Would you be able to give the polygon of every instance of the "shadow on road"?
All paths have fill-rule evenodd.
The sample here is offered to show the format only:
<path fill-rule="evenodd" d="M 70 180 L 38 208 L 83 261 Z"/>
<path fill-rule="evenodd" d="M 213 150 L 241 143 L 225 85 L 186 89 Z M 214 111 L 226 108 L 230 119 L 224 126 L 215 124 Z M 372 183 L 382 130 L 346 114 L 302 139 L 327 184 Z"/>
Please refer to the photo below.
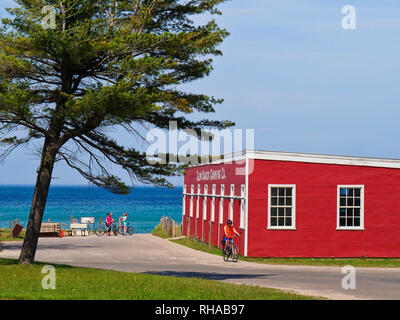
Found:
<path fill-rule="evenodd" d="M 67 243 L 53 244 L 41 244 L 39 242 L 38 247 L 39 250 L 47 249 L 63 250 L 68 249 L 77 249 L 77 250 L 85 248 L 96 248 L 96 246 L 95 245 L 91 245 L 75 244 L 77 243 L 71 244 Z M 20 250 L 22 246 L 22 242 L 1 242 L 1 247 L 3 251 L 8 250 Z"/>
<path fill-rule="evenodd" d="M 148 272 L 144 272 L 145 274 L 162 275 L 180 277 L 199 278 L 211 280 L 217 280 L 221 281 L 231 279 L 239 279 L 260 278 L 264 278 L 277 276 L 280 274 L 272 274 L 274 273 L 266 274 L 268 273 L 262 274 L 243 274 L 221 273 L 195 272 L 191 272 L 181 271 L 182 272 L 174 271 L 150 271 Z"/>

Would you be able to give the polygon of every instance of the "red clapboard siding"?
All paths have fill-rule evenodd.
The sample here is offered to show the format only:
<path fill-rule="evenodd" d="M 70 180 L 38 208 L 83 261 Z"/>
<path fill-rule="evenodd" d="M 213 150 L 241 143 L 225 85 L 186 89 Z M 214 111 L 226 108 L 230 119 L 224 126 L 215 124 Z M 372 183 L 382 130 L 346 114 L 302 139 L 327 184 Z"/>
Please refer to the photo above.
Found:
<path fill-rule="evenodd" d="M 239 229 L 240 217 L 240 200 L 233 200 L 233 222 L 236 229 L 242 232 L 241 238 L 235 240 L 240 249 L 240 253 L 252 257 L 400 257 L 400 169 L 384 167 L 400 165 L 400 161 L 383 160 L 381 167 L 379 159 L 347 158 L 336 157 L 342 164 L 328 164 L 333 158 L 311 154 L 309 162 L 298 160 L 302 158 L 302 154 L 274 153 L 266 152 L 263 159 L 255 159 L 248 178 L 244 175 L 245 162 L 240 162 L 205 165 L 189 168 L 184 178 L 187 193 L 190 193 L 192 184 L 197 195 L 199 184 L 203 195 L 204 185 L 208 186 L 207 208 L 206 219 L 203 219 L 204 198 L 200 196 L 199 207 L 199 217 L 196 219 L 197 197 L 193 195 L 193 217 L 189 218 L 190 206 L 190 196 L 185 197 L 185 213 L 183 217 L 184 234 L 188 234 L 187 223 L 190 219 L 190 236 L 208 242 L 211 213 L 212 196 L 212 185 L 216 184 L 216 195 L 220 194 L 222 183 L 225 187 L 225 195 L 231 195 L 231 185 L 234 185 L 234 196 L 241 196 L 241 186 L 247 184 L 247 194 L 246 198 L 248 210 L 245 216 L 245 224 L 243 229 Z M 296 190 L 295 223 L 295 230 L 276 230 L 268 229 L 268 195 L 269 185 L 294 185 Z M 337 230 L 338 185 L 364 185 L 364 230 Z M 229 216 L 230 206 L 230 199 L 223 199 L 223 224 L 219 224 L 220 199 L 215 197 L 215 220 L 211 224 L 211 244 L 220 246 L 220 241 L 223 236 L 223 228 Z M 297 160 L 288 161 L 288 156 Z M 265 157 L 274 157 L 266 161 Z"/>
<path fill-rule="evenodd" d="M 400 170 L 396 169 L 372 167 L 278 161 L 256 160 L 253 173 L 249 178 L 249 206 L 248 219 L 249 237 L 248 256 L 280 257 L 400 257 L 400 239 L 399 235 L 400 219 Z M 268 184 L 296 184 L 296 230 L 267 230 L 268 216 Z M 337 185 L 364 185 L 364 231 L 352 231 L 337 230 Z"/>
<path fill-rule="evenodd" d="M 193 217 L 189 218 L 190 212 L 190 196 L 186 196 L 185 215 L 183 215 L 183 231 L 186 236 L 187 232 L 188 218 L 190 221 L 190 236 L 208 242 L 209 240 L 209 232 L 211 216 L 211 208 L 212 200 L 211 198 L 213 185 L 216 185 L 216 195 L 220 195 L 221 191 L 221 183 L 225 186 L 225 195 L 230 195 L 230 190 L 232 183 L 235 187 L 235 195 L 240 197 L 241 191 L 241 185 L 245 184 L 245 162 L 235 162 L 228 164 L 221 164 L 205 165 L 189 168 L 184 177 L 184 185 L 186 185 L 186 192 L 190 194 L 191 185 L 195 186 L 195 194 L 197 194 L 199 184 L 201 189 L 201 194 L 204 194 L 204 185 L 208 186 L 207 195 L 207 207 L 206 220 L 203 219 L 204 197 L 200 197 L 199 204 L 199 217 L 196 219 L 196 205 L 193 206 Z M 219 224 L 219 198 L 215 198 L 214 203 L 214 222 L 211 222 L 211 240 L 213 245 L 217 246 L 221 246 L 220 242 L 223 237 L 223 227 L 226 223 L 229 213 L 230 199 L 224 199 L 223 218 L 223 224 Z M 239 232 L 240 212 L 240 200 L 234 200 L 233 222 L 235 227 Z M 235 242 L 239 245 L 240 254 L 244 254 L 244 236 Z M 193 196 L 193 203 L 197 205 L 197 197 Z"/>

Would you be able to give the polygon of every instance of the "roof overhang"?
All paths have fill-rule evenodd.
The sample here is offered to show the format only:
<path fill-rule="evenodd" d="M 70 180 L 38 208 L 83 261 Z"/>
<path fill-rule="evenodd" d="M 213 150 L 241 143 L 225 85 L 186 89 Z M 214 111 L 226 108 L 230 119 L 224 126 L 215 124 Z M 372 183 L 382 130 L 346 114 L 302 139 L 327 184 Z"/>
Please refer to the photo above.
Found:
<path fill-rule="evenodd" d="M 400 159 L 380 158 L 345 156 L 331 155 L 304 153 L 285 152 L 250 150 L 243 150 L 245 151 L 237 152 L 227 155 L 222 159 L 215 160 L 209 163 L 203 163 L 192 167 L 207 165 L 222 164 L 237 162 L 243 162 L 248 159 L 276 161 L 285 161 L 309 163 L 345 165 L 356 166 L 363 166 L 400 169 Z"/>

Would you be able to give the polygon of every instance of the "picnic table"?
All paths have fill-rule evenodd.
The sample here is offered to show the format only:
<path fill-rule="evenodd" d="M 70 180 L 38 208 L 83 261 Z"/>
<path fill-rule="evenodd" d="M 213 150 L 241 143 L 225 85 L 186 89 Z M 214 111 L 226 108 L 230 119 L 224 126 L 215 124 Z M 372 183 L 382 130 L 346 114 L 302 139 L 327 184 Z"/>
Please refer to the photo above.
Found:
<path fill-rule="evenodd" d="M 61 237 L 61 223 L 48 223 L 42 222 L 41 227 L 39 233 L 39 237 Z"/>

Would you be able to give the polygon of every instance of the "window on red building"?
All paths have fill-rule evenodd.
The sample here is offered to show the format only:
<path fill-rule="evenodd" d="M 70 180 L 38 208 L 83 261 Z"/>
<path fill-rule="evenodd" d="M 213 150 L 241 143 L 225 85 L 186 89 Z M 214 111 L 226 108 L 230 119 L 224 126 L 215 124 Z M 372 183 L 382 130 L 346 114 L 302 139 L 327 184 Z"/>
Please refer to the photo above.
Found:
<path fill-rule="evenodd" d="M 364 186 L 350 186 L 338 186 L 338 219 L 337 228 L 345 230 L 358 230 L 364 228 L 364 215 L 363 211 L 364 203 Z"/>
<path fill-rule="evenodd" d="M 268 212 L 268 229 L 295 229 L 295 185 L 269 185 Z"/>

